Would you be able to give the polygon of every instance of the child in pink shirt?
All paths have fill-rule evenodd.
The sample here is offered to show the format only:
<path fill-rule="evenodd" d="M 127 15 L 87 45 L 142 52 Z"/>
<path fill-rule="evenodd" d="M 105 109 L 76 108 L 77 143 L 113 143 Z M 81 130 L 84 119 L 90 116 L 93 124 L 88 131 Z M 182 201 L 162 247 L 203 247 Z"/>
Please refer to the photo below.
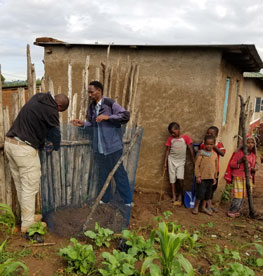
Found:
<path fill-rule="evenodd" d="M 243 152 L 243 148 L 239 149 L 238 151 L 234 153 L 230 161 L 230 166 L 231 174 L 233 178 L 232 182 L 233 186 L 232 195 L 233 197 L 230 208 L 227 215 L 234 218 L 240 216 L 240 211 L 244 202 L 244 199 L 246 195 L 246 179 L 245 174 L 244 163 L 247 157 L 248 163 L 249 168 L 250 184 L 251 189 L 252 187 L 252 177 L 251 173 L 255 173 L 256 169 L 255 142 L 254 138 L 248 136 L 247 141 L 248 156 L 246 157 Z"/>

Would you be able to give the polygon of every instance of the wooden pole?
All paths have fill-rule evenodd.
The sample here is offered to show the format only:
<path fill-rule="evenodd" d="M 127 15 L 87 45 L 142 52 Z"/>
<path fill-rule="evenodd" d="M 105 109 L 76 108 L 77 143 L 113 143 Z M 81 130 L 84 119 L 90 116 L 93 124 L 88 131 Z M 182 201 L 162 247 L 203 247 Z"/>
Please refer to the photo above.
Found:
<path fill-rule="evenodd" d="M 138 130 L 137 130 L 131 141 L 129 146 L 127 150 L 121 157 L 114 167 L 113 169 L 108 176 L 104 185 L 95 201 L 90 213 L 88 216 L 86 221 L 83 226 L 83 231 L 86 231 L 89 222 L 92 217 L 92 216 L 98 205 L 103 196 L 109 185 L 111 180 L 118 168 L 121 164 L 132 148 L 136 141 L 139 135 L 140 131 Z"/>
<path fill-rule="evenodd" d="M 0 202 L 5 203 L 6 203 L 6 190 L 5 175 L 4 166 L 5 168 L 4 154 L 3 147 L 0 151 Z M 2 89 L 1 72 L 1 64 L 0 67 L 0 144 L 3 145 L 4 143 L 4 139 L 5 135 L 4 130 L 3 109 Z"/>
<path fill-rule="evenodd" d="M 131 70 L 131 64 L 129 64 L 128 68 L 125 74 L 124 83 L 122 94 L 122 97 L 121 106 L 125 107 L 126 101 L 126 96 L 128 85 L 128 81 Z"/>
<path fill-rule="evenodd" d="M 82 87 L 80 104 L 80 108 L 79 119 L 81 120 L 85 120 L 88 106 L 89 102 L 88 91 L 88 87 L 89 71 L 90 57 L 88 56 L 87 55 L 85 63 L 85 67 L 83 71 Z"/>
<path fill-rule="evenodd" d="M 251 218 L 255 218 L 255 214 L 253 201 L 253 197 L 251 192 L 250 183 L 249 169 L 247 157 L 246 160 L 244 162 L 245 173 L 246 179 L 246 187 L 248 199 L 249 210 L 250 216 Z M 246 130 L 245 109 L 246 103 L 244 103 L 244 100 L 242 96 L 240 95 L 239 94 L 240 99 L 241 113 L 240 111 L 241 121 L 242 134 L 243 142 L 243 149 L 244 155 L 246 158 L 248 154 L 247 149 L 247 143 Z"/>
<path fill-rule="evenodd" d="M 20 111 L 23 106 L 24 106 L 25 102 L 25 92 L 24 88 L 18 88 L 18 95 L 19 109 Z"/>
<path fill-rule="evenodd" d="M 28 98 L 30 99 L 33 95 L 33 87 L 32 70 L 32 65 L 31 60 L 30 47 L 28 43 L 27 46 L 27 52 L 26 50 L 27 54 L 27 76 L 28 92 Z"/>
<path fill-rule="evenodd" d="M 70 120 L 72 120 L 71 116 L 72 112 L 72 66 L 70 62 L 68 65 L 68 90 L 69 106 L 67 111 L 68 113 L 68 122 L 69 124 Z"/>
<path fill-rule="evenodd" d="M 117 60 L 116 73 L 116 79 L 115 92 L 114 97 L 115 101 L 119 101 L 120 94 L 119 96 L 120 90 L 120 59 Z"/>
<path fill-rule="evenodd" d="M 48 90 L 51 94 L 52 95 L 54 96 L 54 87 L 52 79 L 51 79 L 49 75 L 48 82 Z"/>
<path fill-rule="evenodd" d="M 44 75 L 41 79 L 41 85 L 40 92 L 46 92 L 45 85 L 45 78 Z"/>
<path fill-rule="evenodd" d="M 109 72 L 109 64 L 110 48 L 110 44 L 107 49 L 106 65 L 105 68 L 104 83 L 104 94 L 107 98 L 108 94 L 108 88 Z"/>
<path fill-rule="evenodd" d="M 33 63 L 31 67 L 32 72 L 31 76 L 32 74 L 32 85 L 31 83 L 33 95 L 37 94 L 36 93 L 36 77 L 35 66 Z"/>

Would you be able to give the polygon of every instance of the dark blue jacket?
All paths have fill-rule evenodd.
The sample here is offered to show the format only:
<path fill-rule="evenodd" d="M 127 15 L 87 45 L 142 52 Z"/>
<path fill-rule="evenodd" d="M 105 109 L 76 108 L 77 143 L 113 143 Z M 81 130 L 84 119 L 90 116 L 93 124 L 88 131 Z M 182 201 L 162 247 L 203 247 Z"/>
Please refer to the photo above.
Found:
<path fill-rule="evenodd" d="M 122 130 L 121 125 L 128 123 L 131 114 L 127 111 L 111 98 L 102 97 L 101 107 L 99 111 L 99 115 L 103 114 L 109 116 L 109 120 L 104 120 L 99 123 L 96 122 L 96 102 L 92 102 L 89 107 L 88 112 L 88 122 L 85 122 L 84 125 L 86 127 L 93 127 L 93 148 L 95 152 L 98 152 L 98 126 L 100 129 L 102 149 L 103 147 L 103 153 L 106 155 L 110 154 L 122 149 Z"/>

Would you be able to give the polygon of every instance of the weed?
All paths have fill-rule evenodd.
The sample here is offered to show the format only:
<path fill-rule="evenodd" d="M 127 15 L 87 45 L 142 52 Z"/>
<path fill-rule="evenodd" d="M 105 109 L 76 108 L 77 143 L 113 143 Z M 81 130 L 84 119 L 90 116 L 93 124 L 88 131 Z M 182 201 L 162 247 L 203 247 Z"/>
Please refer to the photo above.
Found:
<path fill-rule="evenodd" d="M 99 269 L 99 272 L 104 276 L 111 276 L 115 275 L 122 276 L 134 275 L 138 275 L 138 271 L 135 269 L 134 264 L 136 262 L 136 258 L 129 254 L 127 254 L 123 252 L 118 252 L 117 250 L 113 250 L 113 255 L 108 252 L 104 252 L 103 251 L 102 256 L 104 259 L 103 264 L 103 268 Z"/>
<path fill-rule="evenodd" d="M 222 193 L 221 198 L 221 202 L 225 203 L 230 201 L 231 197 L 231 192 L 233 188 L 233 185 L 231 184 L 227 184 L 229 185 L 226 185 L 225 189 Z"/>
<path fill-rule="evenodd" d="M 0 203 L 0 213 L 1 211 L 0 220 L 0 224 L 2 224 L 8 227 L 8 229 L 12 229 L 11 230 L 12 235 L 14 233 L 15 225 L 15 217 L 13 213 L 11 208 L 6 204 Z"/>
<path fill-rule="evenodd" d="M 126 240 L 126 244 L 130 247 L 128 250 L 128 254 L 130 254 L 135 257 L 137 256 L 140 259 L 138 260 L 142 260 L 145 256 L 150 256 L 154 254 L 155 252 L 154 247 L 153 249 L 154 241 L 154 237 L 152 234 L 150 238 L 151 239 L 145 240 L 143 236 L 138 236 L 135 231 L 123 230 L 122 233 L 122 237 Z"/>
<path fill-rule="evenodd" d="M 42 224 L 41 222 L 36 222 L 38 223 L 35 223 L 31 226 L 28 228 L 27 232 L 30 237 L 37 233 L 37 234 L 41 235 L 45 235 L 46 233 L 46 229 Z"/>
<path fill-rule="evenodd" d="M 15 260 L 11 258 L 9 258 L 4 262 L 0 264 L 0 275 L 2 276 L 6 276 L 13 275 L 13 273 L 20 273 L 17 275 L 23 275 L 22 272 L 23 271 L 25 275 L 28 275 L 28 270 L 27 266 L 23 263 Z"/>
<path fill-rule="evenodd" d="M 247 276 L 253 276 L 254 274 L 253 270 L 246 266 L 241 263 L 241 257 L 239 252 L 234 250 L 230 250 L 226 248 L 222 251 L 219 245 L 216 245 L 216 249 L 217 253 L 212 256 L 214 263 L 210 268 L 211 273 L 212 271 L 212 276 L 226 276 L 230 275 Z"/>
<path fill-rule="evenodd" d="M 87 275 L 91 275 L 96 271 L 95 268 L 95 253 L 94 255 L 93 249 L 91 245 L 83 245 L 78 242 L 75 238 L 71 238 L 70 240 L 73 244 L 73 246 L 70 245 L 64 248 L 60 249 L 59 254 L 59 255 L 64 257 L 67 261 L 68 262 L 68 266 L 66 270 L 67 273 L 79 273 Z"/>
<path fill-rule="evenodd" d="M 109 248 L 110 244 L 109 242 L 112 240 L 114 232 L 111 230 L 107 228 L 100 227 L 98 223 L 96 221 L 95 228 L 95 232 L 89 230 L 84 233 L 85 235 L 86 236 L 95 241 L 96 246 L 100 247 L 103 245 L 104 245 Z"/>

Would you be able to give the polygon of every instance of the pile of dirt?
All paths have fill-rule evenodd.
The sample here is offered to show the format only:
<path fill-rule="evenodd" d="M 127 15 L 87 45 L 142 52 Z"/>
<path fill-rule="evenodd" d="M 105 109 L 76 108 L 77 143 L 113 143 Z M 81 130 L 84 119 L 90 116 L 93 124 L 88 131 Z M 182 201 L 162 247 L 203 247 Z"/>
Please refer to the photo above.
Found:
<path fill-rule="evenodd" d="M 86 205 L 80 208 L 65 207 L 50 213 L 44 216 L 44 220 L 47 222 L 50 232 L 61 237 L 79 237 L 77 238 L 84 237 L 83 232 L 83 226 L 91 210 L 92 206 L 90 205 Z M 110 229 L 116 233 L 120 232 L 125 228 L 127 228 L 127 212 L 123 212 L 127 210 L 120 211 L 120 209 L 112 204 L 108 203 L 109 204 L 99 204 L 94 213 L 88 225 L 88 230 L 94 230 L 96 221 L 102 227 Z"/>

